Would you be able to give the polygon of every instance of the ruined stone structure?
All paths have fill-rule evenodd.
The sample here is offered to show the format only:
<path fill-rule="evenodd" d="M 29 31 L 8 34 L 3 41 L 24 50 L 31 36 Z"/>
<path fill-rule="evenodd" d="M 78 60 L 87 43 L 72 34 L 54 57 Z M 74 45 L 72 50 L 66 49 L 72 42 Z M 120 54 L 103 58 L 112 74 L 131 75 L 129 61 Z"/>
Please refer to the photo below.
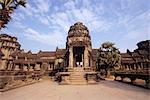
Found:
<path fill-rule="evenodd" d="M 144 70 L 148 72 L 150 69 L 150 65 L 149 67 L 150 63 L 150 40 L 145 40 L 147 41 L 142 41 L 137 44 L 138 48 L 133 51 L 134 52 L 129 52 L 131 51 L 127 50 L 127 53 L 122 53 L 121 56 L 122 57 L 121 60 L 121 64 L 120 69 L 123 70 L 127 70 L 125 71 L 130 70 Z"/>
<path fill-rule="evenodd" d="M 66 46 L 67 53 L 68 59 L 67 61 L 70 61 L 66 63 L 68 64 L 66 65 L 70 68 L 77 67 L 91 67 L 92 65 L 91 51 L 92 52 L 91 38 L 89 34 L 89 31 L 86 26 L 79 22 L 77 23 L 76 23 L 72 26 L 71 26 L 69 31 L 68 34 Z"/>
<path fill-rule="evenodd" d="M 98 49 L 92 49 L 91 39 L 88 28 L 80 22 L 78 22 L 71 26 L 68 32 L 67 40 L 65 49 L 59 49 L 57 46 L 56 51 L 40 51 L 36 54 L 31 52 L 32 51 L 25 52 L 22 50 L 20 50 L 20 45 L 17 41 L 17 38 L 15 37 L 10 36 L 6 34 L 1 34 L 0 37 L 0 64 L 0 70 L 4 70 L 11 71 L 15 70 L 30 71 L 51 71 L 56 68 L 62 67 L 67 69 L 70 71 L 77 68 L 84 70 L 90 69 L 91 71 L 96 65 L 96 61 L 97 57 Z M 148 41 L 143 41 L 137 44 L 138 45 L 138 49 L 134 50 L 134 52 L 130 52 L 129 49 L 127 53 L 123 53 L 121 54 L 122 58 L 122 67 L 121 65 L 120 69 L 134 68 L 137 69 L 142 68 L 148 68 L 149 55 L 150 45 L 150 40 L 146 40 Z M 137 66 L 141 66 L 139 67 L 137 68 Z"/>
<path fill-rule="evenodd" d="M 0 37 L 1 50 L 4 55 L 6 56 L 2 57 L 2 63 L 0 67 L 1 70 L 17 70 L 30 71 L 43 70 L 47 71 L 48 70 L 52 70 L 55 68 L 61 67 L 65 67 L 69 69 L 76 67 L 86 68 L 94 66 L 92 52 L 91 38 L 89 34 L 89 31 L 85 25 L 83 25 L 80 21 L 72 26 L 71 26 L 67 36 L 66 49 L 59 49 L 57 46 L 56 51 L 39 51 L 39 52 L 35 54 L 30 51 L 26 52 L 25 52 L 22 50 L 20 50 L 20 45 L 17 41 L 17 39 L 16 37 L 12 37 L 6 34 L 1 34 Z"/>
<path fill-rule="evenodd" d="M 10 55 L 15 51 L 20 50 L 20 46 L 22 46 L 17 42 L 17 38 L 15 37 L 10 36 L 6 34 L 1 34 L 0 37 L 0 49 L 2 53 L 0 53 L 4 55 L 3 56 L 1 59 L 0 70 L 11 69 L 13 64 L 12 59 Z"/>

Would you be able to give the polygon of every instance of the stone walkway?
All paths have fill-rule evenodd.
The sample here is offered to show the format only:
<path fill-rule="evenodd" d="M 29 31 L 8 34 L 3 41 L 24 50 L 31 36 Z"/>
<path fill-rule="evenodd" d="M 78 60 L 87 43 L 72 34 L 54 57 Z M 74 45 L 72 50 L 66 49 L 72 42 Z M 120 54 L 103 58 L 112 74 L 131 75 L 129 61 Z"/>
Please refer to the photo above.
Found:
<path fill-rule="evenodd" d="M 27 86 L 4 92 L 0 94 L 0 100 L 150 100 L 149 93 L 150 95 L 150 91 L 142 88 L 126 84 L 114 81 L 101 81 L 99 84 L 95 85 L 56 85 L 58 84 L 47 80 L 45 80 L 45 81 Z"/>

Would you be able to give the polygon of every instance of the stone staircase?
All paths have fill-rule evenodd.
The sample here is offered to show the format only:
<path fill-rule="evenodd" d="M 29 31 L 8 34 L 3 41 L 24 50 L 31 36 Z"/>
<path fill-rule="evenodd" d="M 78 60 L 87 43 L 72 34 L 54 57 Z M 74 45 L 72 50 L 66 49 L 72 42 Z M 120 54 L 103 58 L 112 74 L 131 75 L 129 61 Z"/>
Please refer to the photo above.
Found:
<path fill-rule="evenodd" d="M 70 75 L 70 84 L 75 85 L 80 85 L 78 84 L 82 85 L 87 84 L 87 82 L 85 78 L 84 77 L 85 73 L 83 69 L 84 68 L 74 68 Z"/>

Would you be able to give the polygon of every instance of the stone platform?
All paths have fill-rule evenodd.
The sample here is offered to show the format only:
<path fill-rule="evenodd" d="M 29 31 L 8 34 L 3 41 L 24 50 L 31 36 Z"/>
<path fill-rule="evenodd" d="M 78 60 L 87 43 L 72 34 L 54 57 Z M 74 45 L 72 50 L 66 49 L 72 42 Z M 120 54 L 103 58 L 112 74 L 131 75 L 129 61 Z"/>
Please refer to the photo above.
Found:
<path fill-rule="evenodd" d="M 77 68 L 78 67 L 74 68 L 71 70 L 68 71 L 70 72 L 61 72 L 60 71 L 59 76 L 61 76 L 62 80 L 59 84 L 63 84 L 76 85 L 81 85 L 92 84 L 96 84 L 97 83 L 94 77 L 95 77 L 96 73 L 97 72 L 91 71 L 85 71 L 84 68 L 81 67 Z M 92 78 L 90 77 L 89 79 L 89 75 L 93 77 Z"/>

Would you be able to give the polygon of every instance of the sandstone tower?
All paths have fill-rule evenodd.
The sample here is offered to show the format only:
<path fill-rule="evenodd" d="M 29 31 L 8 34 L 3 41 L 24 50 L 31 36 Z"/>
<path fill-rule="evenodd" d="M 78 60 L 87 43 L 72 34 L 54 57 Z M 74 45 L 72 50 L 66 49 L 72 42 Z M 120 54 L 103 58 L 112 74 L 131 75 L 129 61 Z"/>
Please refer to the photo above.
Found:
<path fill-rule="evenodd" d="M 68 68 L 73 69 L 71 68 L 80 67 L 84 68 L 87 67 L 91 67 L 91 54 L 92 48 L 91 41 L 91 37 L 90 37 L 88 28 L 80 22 L 75 23 L 73 26 L 70 27 L 67 38 L 66 47 L 68 54 L 68 62 L 67 64 Z"/>
<path fill-rule="evenodd" d="M 11 60 L 10 54 L 14 52 L 15 51 L 19 50 L 20 49 L 20 45 L 17 41 L 17 38 L 15 37 L 10 36 L 6 34 L 0 34 L 0 46 L 1 50 L 4 55 L 2 58 L 2 64 L 0 66 L 0 70 L 7 70 L 5 69 L 9 70 L 10 69 L 11 71 L 12 64 L 12 60 L 11 62 L 12 58 Z"/>

